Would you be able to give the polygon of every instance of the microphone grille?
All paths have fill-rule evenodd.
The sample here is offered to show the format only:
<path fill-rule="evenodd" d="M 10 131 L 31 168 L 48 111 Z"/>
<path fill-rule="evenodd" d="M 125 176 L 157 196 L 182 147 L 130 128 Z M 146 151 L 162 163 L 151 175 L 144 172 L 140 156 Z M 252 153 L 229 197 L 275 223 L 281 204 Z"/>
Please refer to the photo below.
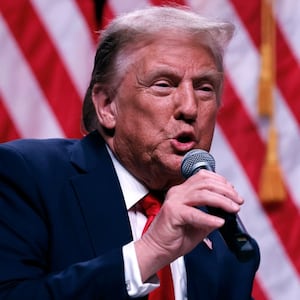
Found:
<path fill-rule="evenodd" d="M 186 178 L 188 178 L 201 169 L 205 169 L 210 170 L 214 172 L 215 170 L 215 161 L 212 155 L 207 152 L 207 151 L 199 149 L 193 149 L 186 153 L 184 157 L 181 165 L 181 169 L 182 175 Z"/>

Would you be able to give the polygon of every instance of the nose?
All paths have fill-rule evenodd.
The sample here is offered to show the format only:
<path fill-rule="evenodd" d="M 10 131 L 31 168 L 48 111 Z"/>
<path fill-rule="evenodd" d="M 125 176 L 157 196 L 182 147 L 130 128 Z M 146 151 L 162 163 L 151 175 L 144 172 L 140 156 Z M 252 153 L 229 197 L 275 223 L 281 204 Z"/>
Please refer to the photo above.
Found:
<path fill-rule="evenodd" d="M 176 107 L 174 117 L 178 120 L 183 120 L 189 123 L 191 123 L 195 121 L 197 116 L 197 112 L 198 106 L 197 100 L 194 89 L 192 85 L 193 84 L 187 84 L 180 86 L 177 88 L 176 103 Z"/>

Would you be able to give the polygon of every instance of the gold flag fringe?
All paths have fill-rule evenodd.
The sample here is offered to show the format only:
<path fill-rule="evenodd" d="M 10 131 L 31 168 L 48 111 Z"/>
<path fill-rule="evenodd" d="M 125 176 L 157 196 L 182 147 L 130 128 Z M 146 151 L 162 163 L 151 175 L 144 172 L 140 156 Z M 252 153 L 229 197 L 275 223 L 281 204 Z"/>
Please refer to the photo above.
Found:
<path fill-rule="evenodd" d="M 283 182 L 277 154 L 277 134 L 274 123 L 274 99 L 273 95 L 275 83 L 275 61 L 276 55 L 275 50 L 276 46 L 275 41 L 275 29 L 276 31 L 275 19 L 273 13 L 273 0 L 262 0 L 261 15 L 261 70 L 259 83 L 258 104 L 258 111 L 260 116 L 268 118 L 270 125 L 267 144 L 267 151 L 261 174 L 259 185 L 259 196 L 263 204 L 275 203 L 282 202 L 285 198 L 286 194 Z"/>

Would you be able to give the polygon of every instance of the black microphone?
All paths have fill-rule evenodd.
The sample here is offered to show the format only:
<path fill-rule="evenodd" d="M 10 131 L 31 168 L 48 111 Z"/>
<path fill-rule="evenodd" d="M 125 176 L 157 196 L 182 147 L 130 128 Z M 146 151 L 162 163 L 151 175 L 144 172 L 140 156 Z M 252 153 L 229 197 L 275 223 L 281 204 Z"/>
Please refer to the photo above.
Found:
<path fill-rule="evenodd" d="M 209 213 L 220 217 L 225 219 L 225 223 L 219 230 L 222 236 L 228 247 L 235 255 L 240 261 L 247 261 L 255 256 L 255 251 L 253 246 L 251 243 L 251 238 L 247 232 L 238 215 L 236 214 L 226 212 L 221 209 L 213 207 L 206 207 Z M 199 170 L 204 169 L 215 172 L 215 161 L 213 156 L 206 151 L 198 149 L 194 149 L 186 153 L 184 157 L 181 166 L 181 170 L 182 174 L 186 179 L 198 172 Z"/>

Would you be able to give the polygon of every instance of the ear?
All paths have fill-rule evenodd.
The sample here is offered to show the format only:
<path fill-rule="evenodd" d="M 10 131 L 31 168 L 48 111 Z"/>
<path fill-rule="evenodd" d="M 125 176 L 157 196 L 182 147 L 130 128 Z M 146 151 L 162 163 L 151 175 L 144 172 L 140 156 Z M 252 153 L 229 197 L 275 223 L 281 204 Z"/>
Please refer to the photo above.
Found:
<path fill-rule="evenodd" d="M 116 121 L 115 111 L 115 104 L 110 98 L 109 94 L 106 90 L 106 89 L 96 84 L 93 88 L 92 93 L 92 99 L 99 122 L 102 126 L 108 129 L 114 129 Z"/>

